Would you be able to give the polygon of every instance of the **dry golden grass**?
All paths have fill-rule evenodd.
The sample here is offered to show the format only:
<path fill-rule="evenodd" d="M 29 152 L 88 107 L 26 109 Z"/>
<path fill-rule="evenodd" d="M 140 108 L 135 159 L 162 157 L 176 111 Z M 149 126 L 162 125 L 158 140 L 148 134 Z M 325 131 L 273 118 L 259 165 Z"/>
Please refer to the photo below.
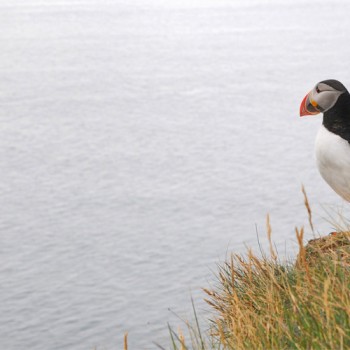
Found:
<path fill-rule="evenodd" d="M 128 350 L 128 334 L 127 331 L 124 335 L 124 350 Z"/>
<path fill-rule="evenodd" d="M 190 341 L 185 343 L 182 333 L 177 334 L 171 330 L 173 350 L 198 349 L 202 350 L 213 349 L 241 350 L 246 349 L 274 349 L 279 350 L 288 349 L 350 349 L 350 231 L 343 232 L 311 240 L 305 247 L 303 243 L 304 228 L 296 229 L 296 237 L 299 244 L 299 251 L 296 261 L 288 263 L 279 261 L 271 240 L 271 229 L 269 217 L 267 217 L 267 233 L 270 243 L 270 255 L 257 256 L 250 250 L 243 256 L 235 253 L 219 267 L 216 286 L 211 289 L 204 289 L 207 295 L 207 302 L 213 310 L 208 332 L 200 332 L 196 315 L 196 326 L 187 325 L 190 335 Z M 312 214 L 305 190 L 302 189 L 311 229 L 313 230 Z"/>
<path fill-rule="evenodd" d="M 249 251 L 246 257 L 234 254 L 220 269 L 218 276 L 219 282 L 214 290 L 205 290 L 209 297 L 207 301 L 216 312 L 212 321 L 211 336 L 216 338 L 222 349 L 345 349 L 350 348 L 350 242 L 348 232 L 315 240 L 305 247 L 301 244 L 296 264 L 280 264 L 274 255 L 260 258 Z M 302 230 L 297 232 L 299 241 L 302 237 Z"/>

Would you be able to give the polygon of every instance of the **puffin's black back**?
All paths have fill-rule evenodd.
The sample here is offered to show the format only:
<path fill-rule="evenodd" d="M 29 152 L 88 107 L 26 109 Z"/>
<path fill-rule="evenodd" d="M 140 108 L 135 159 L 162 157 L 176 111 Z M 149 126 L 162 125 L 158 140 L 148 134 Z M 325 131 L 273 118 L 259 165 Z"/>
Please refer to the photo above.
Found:
<path fill-rule="evenodd" d="M 339 82 L 335 80 L 326 80 L 327 84 L 333 87 L 338 90 L 345 90 L 345 92 L 340 95 L 335 105 L 330 109 L 324 113 L 323 120 L 323 125 L 330 131 L 340 136 L 346 140 L 350 143 L 350 94 L 343 85 Z M 337 85 L 340 84 L 341 86 Z"/>

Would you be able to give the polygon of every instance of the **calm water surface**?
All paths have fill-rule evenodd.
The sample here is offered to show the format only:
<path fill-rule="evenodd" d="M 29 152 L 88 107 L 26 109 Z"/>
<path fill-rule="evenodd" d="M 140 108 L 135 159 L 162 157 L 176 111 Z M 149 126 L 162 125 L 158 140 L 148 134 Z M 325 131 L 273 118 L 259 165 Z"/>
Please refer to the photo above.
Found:
<path fill-rule="evenodd" d="M 313 143 L 321 118 L 299 119 L 298 110 L 302 97 L 319 80 L 335 77 L 350 87 L 349 62 L 350 4 L 345 1 L 259 1 L 243 2 L 236 0 L 175 1 L 27 0 L 0 0 L 0 302 L 0 348 L 13 350 L 82 349 L 121 349 L 123 331 L 129 331 L 130 349 L 155 349 L 154 341 L 168 348 L 167 321 L 176 326 L 181 323 L 168 309 L 184 317 L 191 316 L 190 295 L 194 296 L 201 314 L 205 313 L 201 289 L 212 281 L 217 262 L 224 259 L 227 251 L 244 252 L 246 246 L 257 247 L 256 226 L 265 247 L 265 215 L 270 212 L 275 244 L 282 254 L 291 256 L 295 253 L 294 226 L 308 223 L 299 186 L 304 183 L 310 196 L 318 229 L 327 231 L 332 227 L 321 218 L 326 215 L 321 206 L 342 208 L 342 202 L 321 179 L 314 165 Z"/>

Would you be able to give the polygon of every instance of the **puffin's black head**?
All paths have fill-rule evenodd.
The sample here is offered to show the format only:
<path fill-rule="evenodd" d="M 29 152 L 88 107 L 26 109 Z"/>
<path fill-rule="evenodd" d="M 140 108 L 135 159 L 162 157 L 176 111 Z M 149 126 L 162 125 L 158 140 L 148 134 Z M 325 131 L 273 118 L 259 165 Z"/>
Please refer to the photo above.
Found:
<path fill-rule="evenodd" d="M 333 108 L 342 94 L 349 95 L 348 91 L 343 84 L 336 80 L 331 79 L 319 82 L 304 98 L 301 103 L 300 108 L 300 116 L 313 115 L 326 112 Z"/>

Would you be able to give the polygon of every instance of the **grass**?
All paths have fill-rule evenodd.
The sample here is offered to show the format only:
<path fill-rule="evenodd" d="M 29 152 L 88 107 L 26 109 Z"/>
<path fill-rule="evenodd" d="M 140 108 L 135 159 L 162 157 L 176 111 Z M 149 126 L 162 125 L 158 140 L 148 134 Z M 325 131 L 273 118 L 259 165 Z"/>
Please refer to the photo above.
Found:
<path fill-rule="evenodd" d="M 350 349 L 350 275 L 349 271 L 350 253 L 348 235 L 339 234 L 317 242 L 306 248 L 301 246 L 296 264 L 281 264 L 276 258 L 258 258 L 250 251 L 245 258 L 235 255 L 219 269 L 219 285 L 213 290 L 206 290 L 209 297 L 207 301 L 217 313 L 212 321 L 211 334 L 224 349 Z M 302 236 L 302 232 L 298 232 L 299 240 Z"/>
<path fill-rule="evenodd" d="M 299 252 L 295 262 L 281 262 L 271 243 L 271 229 L 268 217 L 267 222 L 267 231 L 270 244 L 269 255 L 264 254 L 257 256 L 249 249 L 245 255 L 232 254 L 227 261 L 220 266 L 217 276 L 217 283 L 213 289 L 203 289 L 207 295 L 206 301 L 212 309 L 212 316 L 206 331 L 200 329 L 196 313 L 194 308 L 195 321 L 191 324 L 186 322 L 187 340 L 181 331 L 176 332 L 170 328 L 172 350 L 204 350 L 215 349 L 219 350 L 262 349 L 350 349 L 350 232 L 338 232 L 337 234 L 311 240 L 305 247 L 303 243 L 303 229 L 296 229 L 296 235 L 299 246 Z M 312 215 L 305 191 L 303 191 L 310 224 L 313 231 Z"/>

